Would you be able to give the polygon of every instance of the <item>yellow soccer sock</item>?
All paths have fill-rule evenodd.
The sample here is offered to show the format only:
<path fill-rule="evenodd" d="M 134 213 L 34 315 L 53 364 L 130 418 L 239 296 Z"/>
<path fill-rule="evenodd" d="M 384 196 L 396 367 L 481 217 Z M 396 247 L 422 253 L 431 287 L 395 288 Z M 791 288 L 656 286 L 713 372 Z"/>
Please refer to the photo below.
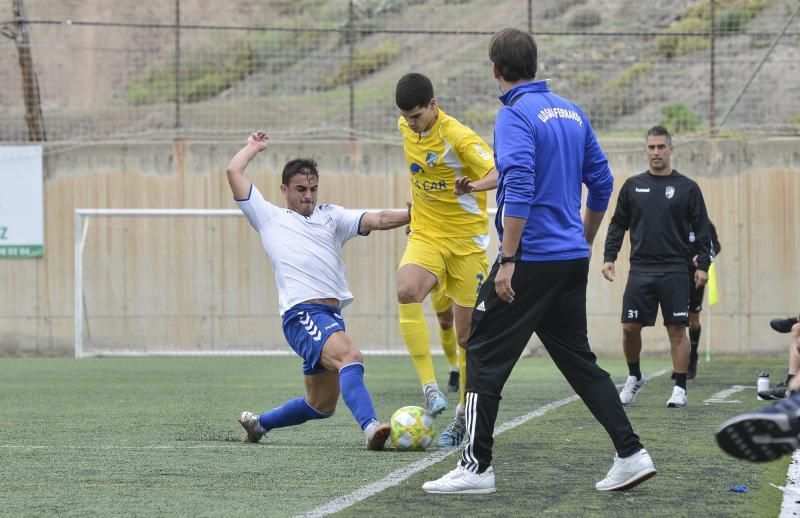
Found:
<path fill-rule="evenodd" d="M 466 373 L 466 350 L 459 346 L 458 349 L 458 359 L 460 374 L 459 380 L 460 400 L 460 404 L 464 409 L 465 403 Z"/>
<path fill-rule="evenodd" d="M 431 356 L 429 335 L 421 303 L 411 303 L 409 304 L 398 304 L 400 330 L 422 385 L 436 382 L 432 358 Z"/>
<path fill-rule="evenodd" d="M 451 369 L 458 367 L 458 345 L 454 327 L 452 326 L 446 330 L 440 327 L 439 328 L 439 332 L 442 348 Z"/>

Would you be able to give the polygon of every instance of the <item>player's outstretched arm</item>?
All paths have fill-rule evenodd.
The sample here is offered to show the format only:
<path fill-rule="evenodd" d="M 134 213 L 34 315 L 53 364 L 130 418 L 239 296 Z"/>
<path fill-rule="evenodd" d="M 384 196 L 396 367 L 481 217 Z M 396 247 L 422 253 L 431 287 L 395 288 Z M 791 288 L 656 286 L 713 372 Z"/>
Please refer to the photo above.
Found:
<path fill-rule="evenodd" d="M 227 176 L 234 198 L 239 200 L 246 199 L 250 193 L 251 183 L 244 175 L 245 169 L 256 154 L 266 149 L 269 139 L 265 132 L 260 131 L 250 135 L 248 139 L 247 144 L 234 155 L 229 164 L 226 171 Z"/>
<path fill-rule="evenodd" d="M 492 190 L 497 187 L 498 173 L 494 166 L 481 180 L 472 181 L 467 177 L 460 177 L 456 179 L 453 191 L 456 196 L 459 196 L 473 192 L 478 192 Z"/>
<path fill-rule="evenodd" d="M 410 213 L 411 205 L 409 202 L 407 210 L 395 210 L 389 209 L 376 212 L 367 212 L 361 220 L 359 233 L 365 234 L 374 230 L 387 230 L 410 224 Z"/>

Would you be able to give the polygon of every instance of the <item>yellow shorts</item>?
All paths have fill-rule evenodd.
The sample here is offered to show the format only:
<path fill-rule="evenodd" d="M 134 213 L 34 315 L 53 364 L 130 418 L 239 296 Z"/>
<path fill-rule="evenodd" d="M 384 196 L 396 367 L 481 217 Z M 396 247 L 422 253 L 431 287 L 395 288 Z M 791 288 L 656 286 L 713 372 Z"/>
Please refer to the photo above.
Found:
<path fill-rule="evenodd" d="M 406 249 L 399 266 L 407 264 L 415 264 L 429 271 L 435 275 L 439 284 L 439 291 L 460 306 L 472 308 L 475 304 L 479 289 L 487 277 L 488 267 L 488 260 L 485 250 L 480 247 L 472 237 L 443 238 L 439 237 L 433 238 L 412 232 L 409 237 Z"/>

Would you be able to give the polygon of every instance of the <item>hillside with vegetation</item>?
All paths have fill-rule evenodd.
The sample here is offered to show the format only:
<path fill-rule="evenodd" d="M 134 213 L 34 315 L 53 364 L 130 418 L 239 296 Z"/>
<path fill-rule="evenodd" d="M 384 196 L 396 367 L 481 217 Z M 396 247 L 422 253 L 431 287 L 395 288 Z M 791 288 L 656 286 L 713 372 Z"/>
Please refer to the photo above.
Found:
<path fill-rule="evenodd" d="M 28 17 L 32 20 L 62 20 L 62 25 L 30 25 L 46 120 L 58 139 L 82 132 L 93 138 L 86 126 L 94 125 L 103 135 L 167 133 L 177 125 L 186 134 L 222 136 L 252 127 L 281 127 L 288 136 L 382 138 L 393 133 L 397 114 L 393 101 L 394 84 L 401 75 L 414 69 L 432 76 L 441 106 L 488 135 L 499 104 L 486 52 L 490 33 L 505 26 L 528 27 L 527 4 L 516 0 L 353 0 L 352 11 L 343 0 L 271 0 L 254 8 L 252 3 L 234 0 L 222 11 L 205 0 L 181 0 L 180 62 L 176 69 L 175 5 L 124 2 L 28 0 Z M 712 116 L 723 131 L 786 134 L 800 131 L 800 16 L 784 27 L 797 8 L 794 0 L 717 0 L 713 23 L 710 0 L 535 0 L 530 22 L 540 48 L 539 79 L 549 79 L 553 90 L 581 104 L 599 131 L 623 135 L 662 121 L 678 132 L 708 132 Z M 13 74 L 0 81 L 0 116 L 19 112 L 20 104 L 19 78 Z M 713 96 L 711 91 L 710 40 L 706 33 L 713 27 L 716 40 Z M 13 52 L 1 52 L 0 63 L 5 69 L 16 69 Z M 65 20 L 96 22 L 70 26 Z"/>

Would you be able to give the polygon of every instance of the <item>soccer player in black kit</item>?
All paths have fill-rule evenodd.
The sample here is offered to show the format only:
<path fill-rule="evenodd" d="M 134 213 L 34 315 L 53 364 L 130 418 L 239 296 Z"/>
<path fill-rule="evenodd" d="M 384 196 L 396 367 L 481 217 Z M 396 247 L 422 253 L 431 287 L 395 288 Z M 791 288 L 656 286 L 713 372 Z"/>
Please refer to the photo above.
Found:
<path fill-rule="evenodd" d="M 603 276 L 610 281 L 614 281 L 616 261 L 626 230 L 630 230 L 631 251 L 630 258 L 630 272 L 623 298 L 622 320 L 623 330 L 623 349 L 630 373 L 619 396 L 623 404 L 628 406 L 646 385 L 646 379 L 642 376 L 640 362 L 642 327 L 655 325 L 659 303 L 670 342 L 676 384 L 666 406 L 674 408 L 687 406 L 686 385 L 689 355 L 689 343 L 686 333 L 689 317 L 689 290 L 687 258 L 696 256 L 697 266 L 693 281 L 697 287 L 707 284 L 710 261 L 710 224 L 702 194 L 697 183 L 670 167 L 670 157 L 673 150 L 670 133 L 660 125 L 648 130 L 646 138 L 646 154 L 650 170 L 628 178 L 621 188 L 615 212 L 608 229 L 604 253 Z M 695 236 L 694 243 L 688 239 L 692 230 Z"/>

